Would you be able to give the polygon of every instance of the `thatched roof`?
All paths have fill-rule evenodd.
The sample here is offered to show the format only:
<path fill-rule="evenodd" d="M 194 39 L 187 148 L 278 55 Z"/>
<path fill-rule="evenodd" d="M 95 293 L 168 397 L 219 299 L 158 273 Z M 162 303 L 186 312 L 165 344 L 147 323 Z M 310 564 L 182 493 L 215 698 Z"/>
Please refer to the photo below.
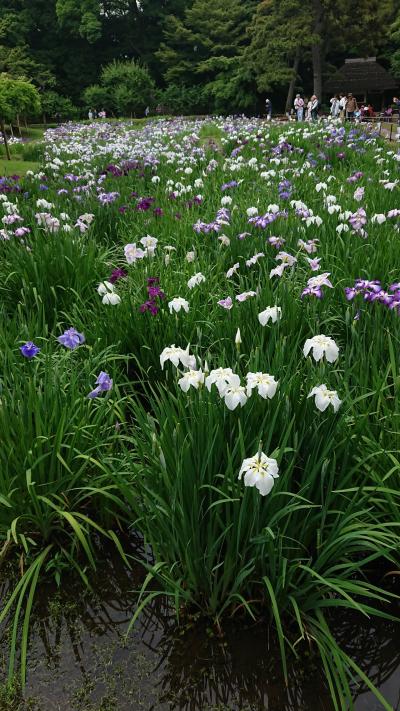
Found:
<path fill-rule="evenodd" d="M 367 92 L 371 92 L 382 93 L 386 90 L 399 88 L 400 82 L 395 79 L 376 61 L 376 57 L 370 57 L 368 58 L 346 59 L 344 65 L 325 83 L 325 91 L 336 93 L 350 93 L 357 94 Z"/>

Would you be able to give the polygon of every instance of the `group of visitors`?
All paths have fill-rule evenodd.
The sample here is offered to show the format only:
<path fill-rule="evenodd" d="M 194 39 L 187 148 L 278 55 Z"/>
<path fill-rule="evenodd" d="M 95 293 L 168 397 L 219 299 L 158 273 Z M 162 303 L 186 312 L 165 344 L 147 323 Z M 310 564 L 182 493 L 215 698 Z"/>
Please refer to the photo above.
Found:
<path fill-rule="evenodd" d="M 320 106 L 318 98 L 315 94 L 309 99 L 303 99 L 299 93 L 295 96 L 294 104 L 294 108 L 297 121 L 302 121 L 304 120 L 309 121 L 316 122 L 318 118 L 318 113 Z"/>
<path fill-rule="evenodd" d="M 106 112 L 103 108 L 101 111 L 97 112 L 96 110 L 91 110 L 91 108 L 88 112 L 88 117 L 90 121 L 97 118 L 101 119 L 105 119 L 106 117 Z"/>
<path fill-rule="evenodd" d="M 331 108 L 330 114 L 334 118 L 345 118 L 349 120 L 357 120 L 361 121 L 375 117 L 374 107 L 369 103 L 365 102 L 359 106 L 355 97 L 351 93 L 347 95 L 342 94 L 333 96 L 330 100 Z M 393 104 L 386 109 L 380 116 L 392 118 L 394 111 L 398 110 L 398 121 L 400 126 L 400 99 L 397 97 L 393 97 Z"/>
<path fill-rule="evenodd" d="M 330 113 L 333 118 L 338 118 L 350 120 L 353 120 L 360 117 L 361 112 L 358 106 L 357 100 L 352 93 L 348 93 L 347 95 L 343 94 L 333 96 L 330 100 L 331 108 Z"/>
<path fill-rule="evenodd" d="M 365 102 L 359 106 L 356 98 L 352 93 L 344 94 L 334 95 L 330 100 L 330 114 L 332 118 L 353 121 L 361 121 L 375 117 L 374 107 L 369 103 Z M 318 114 L 320 107 L 319 100 L 315 94 L 309 99 L 303 98 L 299 92 L 295 97 L 291 114 L 286 114 L 289 119 L 292 113 L 297 121 L 309 121 L 316 122 L 318 119 Z M 395 96 L 393 99 L 393 104 L 384 112 L 383 116 L 391 117 L 394 112 L 398 111 L 398 122 L 400 127 L 400 98 Z M 268 97 L 265 101 L 265 114 L 268 121 L 272 119 L 272 105 L 271 101 Z"/>
<path fill-rule="evenodd" d="M 318 119 L 318 113 L 320 106 L 319 100 L 315 94 L 309 99 L 303 99 L 300 94 L 297 94 L 294 103 L 294 108 L 295 116 L 297 121 L 303 121 L 303 120 L 316 122 Z M 265 101 L 265 113 L 267 120 L 271 120 L 272 116 L 272 105 L 271 101 L 268 97 Z"/>

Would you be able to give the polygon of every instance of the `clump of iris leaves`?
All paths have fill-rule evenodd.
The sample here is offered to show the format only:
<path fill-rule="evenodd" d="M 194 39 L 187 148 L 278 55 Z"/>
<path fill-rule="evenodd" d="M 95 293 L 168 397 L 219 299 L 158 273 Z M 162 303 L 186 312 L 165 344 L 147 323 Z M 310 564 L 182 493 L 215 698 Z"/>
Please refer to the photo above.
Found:
<path fill-rule="evenodd" d="M 386 573 L 398 569 L 399 486 L 399 315 L 373 304 L 354 320 L 356 306 L 346 301 L 343 290 L 358 278 L 380 279 L 385 284 L 395 281 L 399 234 L 389 225 L 371 225 L 367 239 L 335 233 L 337 217 L 324 212 L 318 253 L 335 286 L 320 300 L 299 298 L 309 274 L 303 262 L 276 281 L 267 278 L 276 254 L 265 242 L 266 233 L 249 228 L 245 210 L 256 202 L 278 202 L 278 174 L 267 186 L 257 170 L 237 172 L 234 177 L 243 180 L 232 195 L 236 209 L 230 229 L 231 245 L 226 249 L 216 237 L 194 233 L 193 225 L 198 219 L 210 221 L 220 206 L 220 186 L 232 177 L 224 169 L 225 156 L 237 145 L 221 123 L 194 126 L 200 138 L 190 180 L 203 179 L 201 204 L 188 205 L 171 199 L 165 182 L 176 179 L 176 164 L 162 156 L 159 165 L 123 174 L 110 170 L 101 188 L 121 196 L 112 205 L 102 205 L 92 191 L 79 202 L 57 194 L 66 184 L 60 173 L 47 177 L 45 196 L 41 178 L 21 178 L 20 209 L 31 231 L 23 240 L 2 241 L 0 259 L 0 345 L 2 356 L 0 404 L 0 565 L 7 560 L 19 573 L 18 581 L 0 607 L 0 622 L 10 626 L 9 676 L 12 680 L 18 666 L 23 684 L 27 673 L 30 622 L 42 582 L 54 578 L 61 588 L 66 575 L 77 575 L 87 587 L 97 564 L 97 540 L 103 536 L 128 567 L 134 560 L 124 546 L 125 532 L 139 530 L 153 555 L 132 619 L 158 594 L 168 595 L 179 621 L 185 610 L 195 609 L 222 628 L 226 616 L 268 617 L 278 638 L 285 677 L 289 655 L 300 656 L 305 645 L 318 652 L 335 709 L 352 708 L 352 683 L 358 678 L 371 689 L 386 709 L 391 708 L 354 660 L 336 643 L 328 619 L 344 608 L 365 617 L 392 617 Z M 180 392 L 173 365 L 160 370 L 159 353 L 172 343 L 186 347 L 210 368 L 230 367 L 243 377 L 248 370 L 272 373 L 280 383 L 273 401 L 252 397 L 241 410 L 230 412 L 214 391 Z M 328 148 L 334 190 L 344 209 L 356 209 L 347 177 L 357 169 L 374 178 L 376 142 L 354 151 L 354 141 L 344 147 L 345 159 Z M 280 477 L 266 498 L 237 479 L 242 460 L 256 453 L 261 439 L 264 452 L 278 460 Z M 35 201 L 43 196 L 54 205 L 53 215 L 92 213 L 95 220 L 88 231 L 47 233 L 35 224 Z M 224 276 L 230 265 L 261 251 L 267 254 L 254 271 L 243 269 L 238 290 L 259 289 L 259 301 L 250 299 L 228 313 L 216 302 L 236 290 Z M 149 278 L 156 278 L 167 298 L 182 296 L 191 302 L 188 314 L 171 315 L 164 301 L 155 315 L 140 311 Z M 316 159 L 313 171 L 292 180 L 294 196 L 322 214 L 322 197 L 315 192 L 315 183 L 326 178 L 325 163 Z M 305 340 L 320 332 L 330 336 L 340 345 L 340 357 L 336 364 L 316 363 L 301 354 Z M 319 413 L 306 395 L 321 382 L 338 391 L 343 404 L 338 412 Z M 160 241 L 153 259 L 126 265 L 123 247 L 150 233 Z M 244 143 L 242 156 L 260 160 L 278 143 L 280 128 L 259 126 L 263 140 Z M 122 301 L 116 306 L 104 305 L 95 288 L 118 266 L 127 272 L 115 285 Z M 300 128 L 290 138 L 292 144 L 318 157 L 322 129 L 309 129 L 306 137 Z M 298 253 L 299 221 L 293 213 L 277 227 L 290 253 Z M 368 184 L 368 199 L 379 213 L 391 208 L 391 198 L 376 178 Z M 276 303 L 283 309 L 280 323 L 263 329 L 257 321 L 257 311 Z M 113 378 L 113 389 L 94 399 L 86 398 L 101 370 Z M 63 347 L 56 338 L 73 325 L 86 339 L 74 351 Z M 154 197 L 158 213 L 135 211 L 133 194 Z M 23 358 L 19 346 L 32 339 L 41 350 L 33 359 Z M 88 167 L 98 176 L 114 155 L 96 156 Z M 195 130 L 189 123 L 169 142 L 167 124 L 164 138 L 166 149 Z M 207 281 L 189 293 L 187 280 L 201 270 Z M 255 134 L 243 122 L 237 130 L 245 140 Z M 218 164 L 209 176 L 203 172 L 211 158 Z M 208 133 L 220 141 L 217 152 L 207 140 Z M 234 237 L 247 229 L 252 233 L 246 242 Z M 174 246 L 169 265 L 164 245 Z M 235 344 L 236 329 L 241 328 L 240 350 Z M 184 256 L 195 249 L 195 264 Z M 83 153 L 86 136 L 79 134 Z"/>

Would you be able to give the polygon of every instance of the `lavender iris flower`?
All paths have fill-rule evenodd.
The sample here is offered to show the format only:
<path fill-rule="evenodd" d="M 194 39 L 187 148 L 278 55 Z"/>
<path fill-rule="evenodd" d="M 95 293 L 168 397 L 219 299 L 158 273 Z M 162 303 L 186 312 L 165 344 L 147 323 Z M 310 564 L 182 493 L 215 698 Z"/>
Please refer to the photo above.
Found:
<path fill-rule="evenodd" d="M 79 333 L 75 328 L 71 327 L 72 328 L 68 329 L 60 336 L 57 339 L 60 344 L 71 350 L 77 349 L 77 347 L 85 342 L 85 338 L 83 334 Z"/>
<path fill-rule="evenodd" d="M 301 299 L 302 299 L 306 296 L 314 296 L 319 299 L 323 299 L 323 292 L 321 288 L 322 287 L 316 286 L 318 287 L 307 287 L 302 291 L 301 295 Z"/>
<path fill-rule="evenodd" d="M 221 186 L 221 191 L 224 191 L 228 189 L 233 188 L 238 186 L 238 184 L 236 180 L 232 180 L 232 181 L 225 183 Z"/>
<path fill-rule="evenodd" d="M 113 386 L 113 381 L 107 373 L 102 370 L 96 380 L 97 387 L 93 390 L 86 396 L 91 399 L 92 399 L 98 396 L 103 392 L 110 391 Z"/>
<path fill-rule="evenodd" d="M 40 352 L 40 348 L 35 345 L 32 341 L 29 341 L 19 348 L 23 356 L 29 359 L 33 358 Z"/>

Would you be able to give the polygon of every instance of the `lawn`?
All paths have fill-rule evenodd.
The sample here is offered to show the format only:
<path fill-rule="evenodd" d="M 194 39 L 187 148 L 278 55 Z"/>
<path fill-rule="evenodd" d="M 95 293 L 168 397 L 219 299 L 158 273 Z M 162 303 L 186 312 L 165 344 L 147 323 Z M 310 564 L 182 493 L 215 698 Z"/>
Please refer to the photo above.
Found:
<path fill-rule="evenodd" d="M 17 174 L 18 175 L 25 175 L 27 171 L 37 171 L 40 165 L 39 162 L 34 161 L 30 161 L 18 160 L 13 159 L 9 161 L 5 159 L 0 159 L 0 176 L 9 176 Z"/>
<path fill-rule="evenodd" d="M 311 648 L 326 679 L 336 709 L 352 709 L 352 679 L 373 687 L 362 668 L 337 644 L 329 620 L 345 608 L 360 616 L 394 617 L 389 574 L 399 566 L 399 347 L 400 343 L 399 158 L 390 145 L 359 128 L 328 123 L 276 125 L 242 117 L 210 120 L 151 120 L 139 130 L 128 122 L 70 125 L 61 136 L 49 136 L 42 177 L 28 176 L 0 187 L 3 238 L 0 262 L 2 367 L 0 425 L 0 538 L 7 542 L 0 554 L 21 576 L 0 614 L 0 624 L 14 614 L 9 671 L 12 680 L 18 665 L 22 684 L 29 669 L 29 624 L 43 581 L 75 575 L 87 586 L 96 567 L 99 538 L 106 539 L 126 566 L 130 565 L 123 538 L 132 528 L 145 540 L 147 576 L 133 619 L 158 594 L 169 596 L 179 622 L 194 612 L 221 634 L 227 617 L 267 618 L 278 643 L 287 684 L 289 665 Z M 22 163 L 12 161 L 12 172 L 21 172 Z M 373 689 L 385 710 L 391 706 Z"/>

